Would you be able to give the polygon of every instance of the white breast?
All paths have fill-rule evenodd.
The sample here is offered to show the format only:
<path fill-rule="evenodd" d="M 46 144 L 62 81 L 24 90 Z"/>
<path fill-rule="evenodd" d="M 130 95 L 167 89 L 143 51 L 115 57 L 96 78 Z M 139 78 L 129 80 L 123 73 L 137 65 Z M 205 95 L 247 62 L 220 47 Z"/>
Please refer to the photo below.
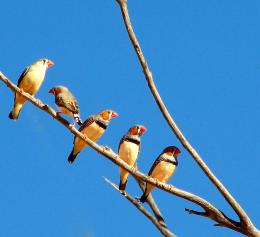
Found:
<path fill-rule="evenodd" d="M 127 163 L 128 165 L 133 166 L 135 163 L 137 159 L 139 151 L 139 147 L 138 145 L 131 142 L 125 141 L 121 144 L 119 151 L 119 157 Z"/>

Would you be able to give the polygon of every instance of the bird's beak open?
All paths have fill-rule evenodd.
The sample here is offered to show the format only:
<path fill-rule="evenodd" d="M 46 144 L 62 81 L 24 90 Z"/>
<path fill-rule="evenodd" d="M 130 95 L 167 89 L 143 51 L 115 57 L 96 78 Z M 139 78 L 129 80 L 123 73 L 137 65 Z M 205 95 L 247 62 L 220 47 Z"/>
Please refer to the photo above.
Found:
<path fill-rule="evenodd" d="M 140 132 L 143 133 L 147 131 L 147 127 L 146 129 L 143 125 L 140 129 Z"/>
<path fill-rule="evenodd" d="M 111 116 L 114 118 L 119 116 L 118 113 L 114 112 L 113 111 Z"/>
<path fill-rule="evenodd" d="M 50 89 L 48 93 L 54 94 L 54 89 Z"/>
<path fill-rule="evenodd" d="M 49 59 L 47 63 L 48 67 L 50 67 L 54 65 L 54 62 L 50 60 Z"/>

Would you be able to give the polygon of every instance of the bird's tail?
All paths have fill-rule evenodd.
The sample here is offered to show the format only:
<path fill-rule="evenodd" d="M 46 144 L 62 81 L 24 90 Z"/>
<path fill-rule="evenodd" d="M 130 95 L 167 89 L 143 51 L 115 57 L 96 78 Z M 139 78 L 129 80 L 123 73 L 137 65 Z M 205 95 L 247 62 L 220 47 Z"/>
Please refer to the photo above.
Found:
<path fill-rule="evenodd" d="M 70 154 L 68 158 L 68 161 L 71 165 L 73 163 L 76 158 L 78 154 L 79 153 L 74 154 L 74 149 L 73 149 Z"/>
<path fill-rule="evenodd" d="M 126 187 L 127 181 L 127 180 L 123 183 L 121 179 L 120 178 L 119 190 L 122 192 L 124 192 Z"/>
<path fill-rule="evenodd" d="M 13 109 L 9 114 L 9 118 L 13 120 L 17 120 L 19 116 L 22 106 L 22 104 L 15 104 Z"/>
<path fill-rule="evenodd" d="M 80 127 L 83 123 L 82 120 L 80 118 L 79 114 L 74 114 L 73 116 L 75 120 L 78 124 Z"/>
<path fill-rule="evenodd" d="M 145 191 L 139 200 L 140 202 L 144 203 L 146 201 L 149 194 L 149 192 L 147 195 L 146 191 Z"/>

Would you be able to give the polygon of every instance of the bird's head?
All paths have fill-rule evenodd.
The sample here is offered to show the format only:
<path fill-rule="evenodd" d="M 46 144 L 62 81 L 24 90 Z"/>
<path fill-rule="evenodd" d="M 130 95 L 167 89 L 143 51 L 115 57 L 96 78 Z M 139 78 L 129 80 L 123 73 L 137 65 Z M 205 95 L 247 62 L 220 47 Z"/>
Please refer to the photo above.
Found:
<path fill-rule="evenodd" d="M 170 147 L 166 147 L 163 151 L 163 153 L 168 155 L 171 156 L 176 156 L 180 154 L 181 152 L 177 147 L 173 146 L 168 146 Z"/>
<path fill-rule="evenodd" d="M 119 116 L 118 113 L 115 112 L 111 110 L 103 110 L 105 111 L 101 111 L 98 115 L 105 121 L 110 121 L 111 119 Z"/>
<path fill-rule="evenodd" d="M 53 87 L 53 88 L 49 90 L 49 93 L 53 94 L 55 96 L 62 92 L 68 91 L 68 89 L 66 87 L 62 86 L 57 86 Z"/>
<path fill-rule="evenodd" d="M 129 129 L 129 134 L 132 135 L 136 135 L 140 136 L 148 130 L 142 125 L 135 125 Z"/>
<path fill-rule="evenodd" d="M 54 64 L 54 62 L 49 59 L 45 58 L 41 59 L 40 59 L 34 63 L 32 64 L 39 66 L 43 66 L 47 68 L 53 66 Z"/>

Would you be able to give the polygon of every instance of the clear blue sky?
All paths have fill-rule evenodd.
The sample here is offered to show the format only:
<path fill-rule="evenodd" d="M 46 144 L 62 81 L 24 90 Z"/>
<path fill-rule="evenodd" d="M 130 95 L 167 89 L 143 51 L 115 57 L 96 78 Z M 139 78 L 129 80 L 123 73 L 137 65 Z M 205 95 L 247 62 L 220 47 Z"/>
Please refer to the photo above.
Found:
<path fill-rule="evenodd" d="M 260 2 L 256 0 L 246 1 L 238 0 L 202 1 L 149 1 L 129 0 L 129 9 L 136 32 L 149 63 L 159 90 L 179 126 L 210 167 L 245 209 L 256 225 L 260 228 L 260 187 L 259 183 L 260 153 L 259 147 L 260 95 L 260 33 L 259 29 L 260 15 Z M 0 68 L 12 81 L 16 82 L 23 69 L 38 58 L 46 57 L 55 61 L 55 66 L 47 71 L 46 79 L 37 95 L 43 101 L 54 106 L 53 96 L 46 92 L 55 85 L 65 85 L 75 94 L 79 102 L 83 119 L 105 108 L 111 108 L 119 113 L 120 117 L 112 121 L 109 128 L 99 142 L 116 150 L 121 137 L 131 125 L 138 123 L 147 126 L 148 132 L 142 137 L 142 148 L 138 162 L 141 171 L 147 172 L 160 151 L 167 145 L 177 145 L 183 151 L 179 159 L 180 163 L 177 171 L 170 183 L 208 199 L 232 217 L 233 213 L 215 189 L 169 130 L 151 96 L 124 27 L 119 9 L 115 0 L 95 1 L 50 1 L 23 0 L 25 1 L 2 1 L 0 19 L 1 23 Z M 50 237 L 55 236 L 69 237 L 134 236 L 161 236 L 154 226 L 117 192 L 102 180 L 103 175 L 118 183 L 118 168 L 91 149 L 84 150 L 73 165 L 69 166 L 66 161 L 72 147 L 73 136 L 46 114 L 27 103 L 16 123 L 8 119 L 14 95 L 0 82 L 1 111 L 0 116 L 1 139 L 0 178 L 1 199 L 0 206 L 0 235 L 5 237 L 26 236 Z M 170 228 L 179 236 L 235 237 L 241 235 L 226 229 L 212 226 L 213 222 L 202 217 L 189 215 L 184 212 L 185 207 L 197 208 L 192 204 L 156 189 L 153 193 Z M 134 197 L 142 194 L 131 177 L 127 189 Z"/>

